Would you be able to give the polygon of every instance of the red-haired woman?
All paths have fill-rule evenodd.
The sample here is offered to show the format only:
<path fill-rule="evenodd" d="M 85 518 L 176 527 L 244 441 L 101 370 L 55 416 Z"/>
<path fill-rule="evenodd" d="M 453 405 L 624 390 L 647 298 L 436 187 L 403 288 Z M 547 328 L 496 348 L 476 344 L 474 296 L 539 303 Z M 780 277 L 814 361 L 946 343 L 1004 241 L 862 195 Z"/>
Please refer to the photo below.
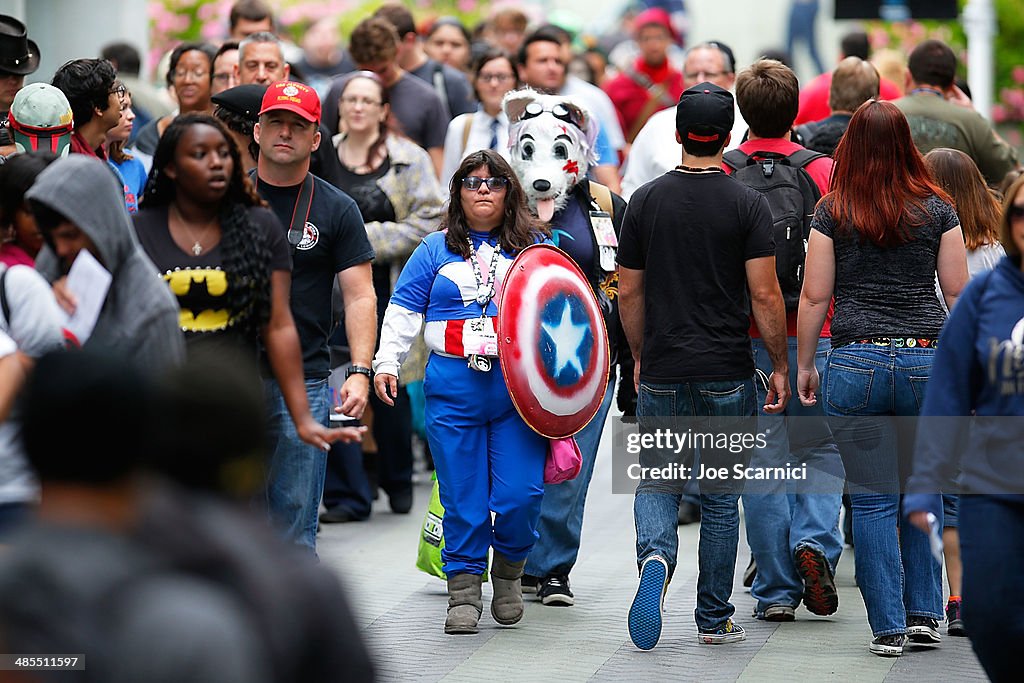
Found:
<path fill-rule="evenodd" d="M 937 644 L 942 608 L 941 566 L 931 557 L 928 537 L 907 525 L 898 528 L 901 473 L 900 439 L 891 416 L 915 416 L 919 413 L 945 313 L 933 289 L 936 271 L 947 307 L 951 309 L 968 279 L 964 241 L 957 216 L 947 194 L 934 183 L 914 145 L 906 119 L 895 105 L 871 100 L 858 109 L 834 155 L 835 162 L 831 190 L 819 204 L 812 223 L 798 322 L 798 390 L 801 403 L 813 406 L 820 386 L 813 355 L 830 300 L 835 297 L 831 349 L 822 383 L 825 404 L 845 466 L 852 499 L 854 535 L 857 544 L 856 572 L 873 634 L 870 651 L 881 656 L 900 656 L 908 639 L 917 644 Z"/>

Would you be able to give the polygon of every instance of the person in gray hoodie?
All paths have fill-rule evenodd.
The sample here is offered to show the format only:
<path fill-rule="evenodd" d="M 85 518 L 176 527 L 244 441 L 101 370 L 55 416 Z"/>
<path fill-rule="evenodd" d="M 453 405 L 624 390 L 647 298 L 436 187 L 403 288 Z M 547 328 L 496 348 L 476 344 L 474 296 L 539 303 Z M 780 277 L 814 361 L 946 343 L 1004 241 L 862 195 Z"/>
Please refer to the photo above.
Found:
<path fill-rule="evenodd" d="M 102 347 L 148 371 L 157 372 L 183 363 L 185 354 L 184 338 L 179 325 L 179 308 L 172 294 L 136 240 L 119 184 L 104 162 L 82 155 L 72 155 L 53 163 L 40 174 L 26 195 L 46 243 L 37 258 L 36 268 L 54 285 L 58 301 L 65 310 L 72 311 L 76 302 L 63 286 L 63 278 L 82 249 L 87 250 L 114 276 L 94 329 L 82 347 Z"/>

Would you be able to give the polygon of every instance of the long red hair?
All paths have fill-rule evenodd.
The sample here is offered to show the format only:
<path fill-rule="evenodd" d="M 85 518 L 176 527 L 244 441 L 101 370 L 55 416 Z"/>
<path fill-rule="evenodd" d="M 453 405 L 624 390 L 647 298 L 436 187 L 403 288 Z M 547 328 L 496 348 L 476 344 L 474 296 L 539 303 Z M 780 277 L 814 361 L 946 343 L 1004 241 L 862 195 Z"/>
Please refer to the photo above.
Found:
<path fill-rule="evenodd" d="M 834 167 L 829 194 L 824 199 L 839 230 L 855 230 L 864 239 L 887 248 L 913 240 L 913 229 L 925 223 L 928 217 L 923 201 L 931 194 L 951 202 L 950 198 L 933 180 L 913 142 L 906 118 L 896 106 L 886 101 L 870 100 L 858 107 L 834 153 Z"/>

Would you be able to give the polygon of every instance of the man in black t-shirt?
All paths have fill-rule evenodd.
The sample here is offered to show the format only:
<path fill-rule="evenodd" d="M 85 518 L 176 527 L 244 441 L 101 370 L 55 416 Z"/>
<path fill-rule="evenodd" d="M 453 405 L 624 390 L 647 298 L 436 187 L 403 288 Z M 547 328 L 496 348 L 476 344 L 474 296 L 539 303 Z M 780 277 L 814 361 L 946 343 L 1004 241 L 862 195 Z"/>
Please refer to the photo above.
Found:
<path fill-rule="evenodd" d="M 320 143 L 320 102 L 314 90 L 300 83 L 281 81 L 268 87 L 253 135 L 260 148 L 256 178 L 257 191 L 284 225 L 292 252 L 291 308 L 301 344 L 307 395 L 312 414 L 326 426 L 329 416 L 328 384 L 329 366 L 328 340 L 332 323 L 331 294 L 336 274 L 343 297 L 346 329 L 353 363 L 340 393 L 342 412 L 359 419 L 368 400 L 371 373 L 369 369 L 376 338 L 376 301 L 372 283 L 370 263 L 374 256 L 358 207 L 350 197 L 309 172 L 310 156 Z M 324 482 L 327 455 L 299 440 L 277 382 L 271 379 L 266 380 L 274 431 L 274 450 L 268 473 L 268 503 L 272 517 L 284 526 L 289 537 L 315 550 L 317 515 Z"/>
<path fill-rule="evenodd" d="M 639 420 L 642 432 L 668 427 L 681 436 L 690 427 L 715 427 L 708 417 L 752 418 L 757 412 L 748 312 L 752 310 L 774 366 L 765 411 L 783 411 L 789 397 L 785 308 L 776 275 L 771 213 L 766 200 L 756 191 L 725 175 L 720 164 L 734 121 L 733 98 L 728 91 L 705 81 L 684 91 L 676 110 L 676 138 L 683 146 L 682 165 L 635 191 L 624 216 L 619 248 L 619 314 L 635 360 Z M 730 619 L 736 610 L 730 602 L 738 541 L 738 500 L 733 467 L 749 461 L 748 446 L 739 452 L 701 447 L 700 466 L 694 467 L 692 447 L 667 451 L 646 448 L 640 452 L 641 468 L 675 468 L 672 478 L 652 478 L 642 471 L 634 505 L 640 584 L 629 615 L 630 636 L 639 649 L 652 649 L 660 638 L 662 597 L 676 563 L 676 526 L 680 495 L 687 479 L 697 479 L 701 490 L 702 524 L 719 530 L 716 534 L 701 534 L 696 618 L 699 642 L 710 645 L 744 640 L 744 630 Z M 712 467 L 725 469 L 724 476 L 713 480 L 701 475 Z M 703 418 L 700 422 L 685 423 L 684 418 Z"/>

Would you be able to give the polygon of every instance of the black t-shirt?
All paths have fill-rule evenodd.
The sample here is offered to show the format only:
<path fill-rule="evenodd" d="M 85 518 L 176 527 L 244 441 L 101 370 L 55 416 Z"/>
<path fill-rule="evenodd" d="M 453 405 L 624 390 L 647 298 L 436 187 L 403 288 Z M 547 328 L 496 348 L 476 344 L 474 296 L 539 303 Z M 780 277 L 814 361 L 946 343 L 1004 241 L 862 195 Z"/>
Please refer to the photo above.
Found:
<path fill-rule="evenodd" d="M 220 243 L 196 256 L 190 251 L 182 250 L 174 241 L 168 228 L 168 208 L 164 206 L 141 211 L 133 217 L 136 234 L 143 248 L 175 295 L 180 308 L 180 324 L 190 349 L 209 342 L 238 342 L 255 349 L 257 340 L 237 338 L 236 328 L 229 326 L 231 314 L 225 307 L 230 274 L 224 271 L 224 255 Z M 291 271 L 291 262 L 289 248 L 275 216 L 265 208 L 253 207 L 248 210 L 249 219 L 270 250 L 270 270 Z"/>
<path fill-rule="evenodd" d="M 439 79 L 442 83 L 444 94 L 442 101 L 447 100 L 447 113 L 449 119 L 464 113 L 476 112 L 477 104 L 472 89 L 467 78 L 464 74 L 453 67 L 442 64 L 432 59 L 428 59 L 420 67 L 410 73 L 429 84 L 437 92 Z"/>
<path fill-rule="evenodd" d="M 595 253 L 593 230 L 589 221 L 589 217 L 584 211 L 577 197 L 575 192 L 570 192 L 565 208 L 552 217 L 550 225 L 552 242 L 558 247 L 567 253 L 583 272 L 588 274 L 593 272 Z"/>
<path fill-rule="evenodd" d="M 379 168 L 370 173 L 364 174 L 354 173 L 340 163 L 335 154 L 335 160 L 321 177 L 350 196 L 358 206 L 364 222 L 383 221 L 395 221 L 394 207 L 390 200 L 377 184 L 377 180 L 384 176 L 390 168 L 390 161 L 387 157 Z"/>
<path fill-rule="evenodd" d="M 951 205 L 934 196 L 929 196 L 923 204 L 929 218 L 924 224 L 912 230 L 912 240 L 896 247 L 881 247 L 872 242 L 861 240 L 859 233 L 851 229 L 837 230 L 826 201 L 819 204 L 810 228 L 832 239 L 835 253 L 835 311 L 831 326 L 833 348 L 872 337 L 898 337 L 937 338 L 946 316 L 935 292 L 936 267 L 940 240 L 944 233 L 959 226 L 959 219 Z"/>
<path fill-rule="evenodd" d="M 639 188 L 632 196 L 624 215 L 617 261 L 625 268 L 645 271 L 644 339 L 641 357 L 641 380 L 664 384 L 698 381 L 726 381 L 750 378 L 754 371 L 748 327 L 750 306 L 745 267 L 747 260 L 774 255 L 771 212 L 763 195 L 724 173 L 689 174 L 674 170 Z"/>
<path fill-rule="evenodd" d="M 291 290 L 291 306 L 302 349 L 305 378 L 327 378 L 329 372 L 329 354 L 327 341 L 332 325 L 331 293 L 336 274 L 350 267 L 372 260 L 374 256 L 358 207 L 353 199 L 323 180 L 314 176 L 314 194 L 302 241 L 292 250 L 293 266 Z M 258 193 L 270 206 L 282 225 L 281 230 L 286 233 L 292 217 L 301 184 L 288 187 L 278 187 L 261 180 L 257 185 Z"/>

